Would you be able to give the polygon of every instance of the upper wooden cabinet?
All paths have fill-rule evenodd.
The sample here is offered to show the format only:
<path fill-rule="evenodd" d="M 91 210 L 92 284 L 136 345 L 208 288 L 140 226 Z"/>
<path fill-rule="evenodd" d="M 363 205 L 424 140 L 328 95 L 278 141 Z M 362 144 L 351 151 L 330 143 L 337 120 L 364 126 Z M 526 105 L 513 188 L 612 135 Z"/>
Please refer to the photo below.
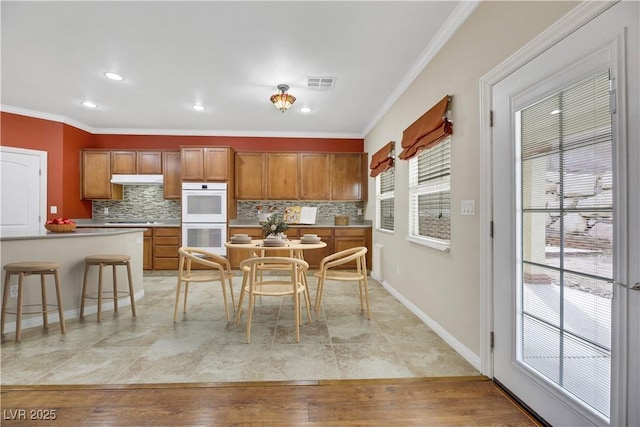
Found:
<path fill-rule="evenodd" d="M 235 199 L 256 200 L 270 199 L 277 200 L 367 200 L 367 153 L 276 153 L 240 152 L 235 154 Z"/>
<path fill-rule="evenodd" d="M 366 153 L 336 153 L 331 155 L 331 164 L 330 168 L 331 180 L 331 200 L 367 200 L 367 183 L 368 181 L 366 173 L 367 167 L 367 157 Z"/>
<path fill-rule="evenodd" d="M 160 151 L 138 151 L 137 168 L 139 174 L 163 174 L 163 153 Z"/>
<path fill-rule="evenodd" d="M 300 199 L 305 200 L 329 200 L 331 196 L 330 188 L 330 179 L 331 175 L 330 168 L 330 154 L 320 153 L 301 153 L 299 156 L 299 173 L 298 173 L 300 185 Z"/>
<path fill-rule="evenodd" d="M 163 166 L 164 164 L 163 172 L 163 194 L 165 199 L 181 199 L 182 184 L 181 165 L 181 151 L 167 151 L 163 153 Z"/>
<path fill-rule="evenodd" d="M 227 181 L 229 176 L 230 149 L 226 147 L 181 147 L 182 159 L 182 180 L 187 181 Z"/>
<path fill-rule="evenodd" d="M 145 151 L 123 150 L 117 151 L 111 151 L 111 172 L 114 174 L 162 174 L 162 151 Z"/>
<path fill-rule="evenodd" d="M 260 200 L 265 199 L 266 191 L 265 185 L 266 169 L 265 154 L 261 153 L 247 152 L 235 152 L 235 195 L 236 199 Z"/>
<path fill-rule="evenodd" d="M 111 151 L 103 150 L 88 150 L 81 152 L 81 195 L 82 199 L 115 199 L 120 200 L 123 196 L 123 190 L 121 185 L 116 185 L 111 183 L 112 158 Z"/>
<path fill-rule="evenodd" d="M 294 153 L 267 153 L 266 156 L 267 168 L 266 166 L 267 176 L 266 186 L 267 194 L 267 199 L 285 200 L 290 199 L 294 200 L 298 199 L 298 154 Z"/>

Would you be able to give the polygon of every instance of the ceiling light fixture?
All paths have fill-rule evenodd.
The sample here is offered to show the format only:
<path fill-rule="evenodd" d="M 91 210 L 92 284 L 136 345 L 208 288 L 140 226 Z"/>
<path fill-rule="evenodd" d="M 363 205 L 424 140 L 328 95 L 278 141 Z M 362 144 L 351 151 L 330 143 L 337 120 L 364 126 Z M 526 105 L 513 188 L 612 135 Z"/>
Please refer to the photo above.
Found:
<path fill-rule="evenodd" d="M 98 108 L 98 105 L 90 101 L 84 101 L 80 103 L 87 108 L 91 108 L 93 109 Z"/>
<path fill-rule="evenodd" d="M 301 107 L 300 110 L 302 113 L 308 113 L 312 111 L 313 110 L 309 107 Z"/>
<path fill-rule="evenodd" d="M 197 111 L 202 111 L 206 110 L 206 107 L 204 105 L 198 104 L 193 104 L 191 108 Z"/>
<path fill-rule="evenodd" d="M 113 72 L 106 72 L 105 71 L 104 76 L 112 80 L 119 81 L 125 80 L 123 79 L 125 78 L 121 75 L 117 73 Z"/>
<path fill-rule="evenodd" d="M 288 94 L 289 86 L 285 84 L 281 84 L 277 86 L 277 87 L 280 92 L 273 95 L 269 98 L 276 108 L 277 108 L 283 113 L 288 109 L 289 109 L 296 99 L 293 95 Z"/>

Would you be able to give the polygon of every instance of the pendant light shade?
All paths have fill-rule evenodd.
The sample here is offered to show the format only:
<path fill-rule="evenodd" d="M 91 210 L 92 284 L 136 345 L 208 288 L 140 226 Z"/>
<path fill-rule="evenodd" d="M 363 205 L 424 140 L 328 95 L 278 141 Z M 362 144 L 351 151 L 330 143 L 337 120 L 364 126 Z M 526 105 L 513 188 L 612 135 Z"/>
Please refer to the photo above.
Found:
<path fill-rule="evenodd" d="M 280 92 L 273 95 L 269 98 L 276 108 L 277 108 L 283 113 L 288 109 L 289 109 L 296 99 L 293 95 L 287 93 L 289 86 L 285 84 L 278 85 L 278 89 Z"/>

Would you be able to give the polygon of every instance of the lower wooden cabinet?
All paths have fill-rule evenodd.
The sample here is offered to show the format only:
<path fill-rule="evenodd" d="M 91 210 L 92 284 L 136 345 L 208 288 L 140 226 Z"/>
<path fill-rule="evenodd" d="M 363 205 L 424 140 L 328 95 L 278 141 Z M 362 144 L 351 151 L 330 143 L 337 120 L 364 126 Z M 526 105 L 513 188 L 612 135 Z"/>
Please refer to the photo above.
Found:
<path fill-rule="evenodd" d="M 153 230 L 149 228 L 144 232 L 143 237 L 143 269 L 148 270 L 153 269 Z"/>
<path fill-rule="evenodd" d="M 367 269 L 371 269 L 372 230 L 368 227 L 298 227 L 292 226 L 284 233 L 291 239 L 297 239 L 306 234 L 316 234 L 328 245 L 324 248 L 303 251 L 305 259 L 309 264 L 310 269 L 318 269 L 321 261 L 325 257 L 335 252 L 354 247 L 363 246 L 368 248 L 367 257 Z M 238 269 L 241 261 L 252 256 L 253 251 L 247 250 L 231 249 L 227 249 L 228 257 L 233 269 Z M 236 234 L 247 234 L 253 239 L 264 239 L 262 227 L 233 227 L 229 229 L 229 236 Z M 288 252 L 284 251 L 270 251 L 269 256 L 288 256 Z M 355 268 L 355 262 L 351 267 Z"/>
<path fill-rule="evenodd" d="M 178 250 L 180 246 L 180 227 L 153 227 L 153 270 L 177 270 L 179 266 L 179 259 Z"/>

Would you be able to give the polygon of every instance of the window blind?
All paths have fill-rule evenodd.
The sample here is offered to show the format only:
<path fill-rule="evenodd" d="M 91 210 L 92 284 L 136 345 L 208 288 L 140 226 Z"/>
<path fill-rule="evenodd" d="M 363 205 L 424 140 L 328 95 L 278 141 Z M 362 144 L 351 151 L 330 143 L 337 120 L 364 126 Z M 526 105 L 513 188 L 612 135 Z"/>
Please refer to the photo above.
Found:
<path fill-rule="evenodd" d="M 395 200 L 394 196 L 395 176 L 394 167 L 388 170 L 379 174 L 376 179 L 377 187 L 376 193 L 377 201 L 377 225 L 378 229 L 390 231 L 394 231 L 394 218 Z"/>
<path fill-rule="evenodd" d="M 611 307 L 613 272 L 613 151 L 608 69 L 590 77 L 520 111 L 521 185 L 521 225 L 522 242 L 520 290 L 520 360 L 604 416 L 609 417 L 609 399 L 611 356 Z"/>

